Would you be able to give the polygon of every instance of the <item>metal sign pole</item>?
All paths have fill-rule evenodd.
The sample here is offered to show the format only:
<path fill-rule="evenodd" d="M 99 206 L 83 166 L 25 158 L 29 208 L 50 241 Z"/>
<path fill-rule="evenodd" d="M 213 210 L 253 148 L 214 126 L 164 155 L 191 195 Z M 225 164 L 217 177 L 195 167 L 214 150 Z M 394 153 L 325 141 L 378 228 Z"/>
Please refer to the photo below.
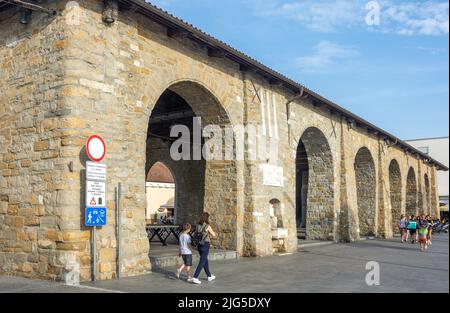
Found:
<path fill-rule="evenodd" d="M 97 278 L 97 258 L 96 239 L 96 227 L 95 225 L 92 229 L 93 245 L 92 243 L 93 257 L 93 261 L 92 278 L 94 282 L 95 282 Z"/>
<path fill-rule="evenodd" d="M 85 220 L 85 225 L 92 228 L 92 242 L 91 246 L 92 258 L 92 281 L 97 281 L 97 233 L 96 235 L 97 226 L 103 226 L 107 225 L 107 207 L 106 203 L 107 197 L 106 189 L 107 185 L 107 165 L 99 163 L 104 159 L 106 152 L 106 146 L 104 141 L 99 135 L 95 135 L 88 138 L 86 145 L 86 152 L 89 158 L 92 162 L 86 162 L 86 197 Z"/>
<path fill-rule="evenodd" d="M 117 276 L 119 280 L 121 277 L 121 195 L 122 185 L 123 184 L 119 183 L 117 189 L 117 216 L 118 214 L 117 221 L 118 225 L 117 238 L 117 245 L 118 249 L 117 254 L 118 254 L 117 259 L 117 265 L 118 267 L 117 272 Z"/>

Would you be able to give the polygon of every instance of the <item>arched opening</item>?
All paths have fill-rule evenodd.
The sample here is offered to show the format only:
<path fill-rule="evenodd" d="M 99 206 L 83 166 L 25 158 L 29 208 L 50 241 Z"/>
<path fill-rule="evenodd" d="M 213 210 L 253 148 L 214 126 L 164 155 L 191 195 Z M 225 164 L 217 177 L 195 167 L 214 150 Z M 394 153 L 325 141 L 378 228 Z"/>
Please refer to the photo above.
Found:
<path fill-rule="evenodd" d="M 221 159 L 205 159 L 203 151 L 207 139 L 203 137 L 206 125 L 215 125 L 219 127 L 218 141 L 222 144 L 223 129 L 230 121 L 227 114 L 219 102 L 209 91 L 199 84 L 187 81 L 174 84 L 164 91 L 155 105 L 149 120 L 147 138 L 146 167 L 147 173 L 154 164 L 163 163 L 171 170 L 176 184 L 174 200 L 174 223 L 179 226 L 185 223 L 196 224 L 201 214 L 206 211 L 211 214 L 211 222 L 218 231 L 219 237 L 212 243 L 214 247 L 219 247 L 225 249 L 236 249 L 236 211 L 236 197 L 233 193 L 236 189 L 236 166 L 234 161 L 223 161 L 223 146 Z"/>
<path fill-rule="evenodd" d="M 272 234 L 272 244 L 273 252 L 278 253 L 286 251 L 286 240 L 288 236 L 288 230 L 284 228 L 283 217 L 283 207 L 280 201 L 274 198 L 269 201 L 270 207 L 271 226 Z"/>
<path fill-rule="evenodd" d="M 376 177 L 375 164 L 372 156 L 370 152 L 367 148 L 363 147 L 358 152 L 356 156 L 354 165 L 355 171 L 357 198 L 358 215 L 359 223 L 359 230 L 360 236 L 376 236 Z"/>
<path fill-rule="evenodd" d="M 396 160 L 392 160 L 389 167 L 389 176 L 390 192 L 390 196 L 392 219 L 392 227 L 393 233 L 397 234 L 399 232 L 398 223 L 401 217 L 402 213 L 402 181 L 400 168 L 398 163 Z"/>
<path fill-rule="evenodd" d="M 193 139 L 192 141 L 194 122 L 193 118 L 197 116 L 194 112 L 189 104 L 179 95 L 171 90 L 166 90 L 159 99 L 154 108 L 151 115 L 148 129 L 147 152 L 147 167 L 159 162 L 166 164 L 172 169 L 173 175 L 177 177 L 178 181 L 178 186 L 175 196 L 177 200 L 176 220 L 176 224 L 193 223 L 203 211 L 204 199 L 205 169 L 205 160 L 190 160 L 176 161 L 171 157 L 170 146 L 179 138 L 171 138 L 170 133 L 173 126 L 178 125 L 186 126 L 191 133 L 189 147 L 192 153 L 193 145 Z M 179 152 L 183 152 L 180 148 Z"/>
<path fill-rule="evenodd" d="M 146 195 L 147 203 L 146 212 L 147 224 L 175 224 L 177 219 L 176 218 L 175 192 L 176 188 L 175 180 L 169 168 L 162 162 L 156 162 L 148 172 L 146 182 Z"/>
<path fill-rule="evenodd" d="M 271 225 L 272 229 L 281 228 L 283 228 L 283 214 L 282 210 L 281 203 L 278 199 L 273 199 L 268 203 L 270 203 L 270 207 Z"/>
<path fill-rule="evenodd" d="M 298 145 L 296 159 L 296 218 L 297 226 L 301 238 L 325 240 L 332 240 L 334 235 L 334 178 L 333 161 L 330 147 L 326 138 L 320 130 L 316 128 L 308 128 L 301 137 Z"/>
<path fill-rule="evenodd" d="M 411 215 L 417 215 L 418 213 L 418 201 L 417 184 L 415 172 L 413 168 L 411 167 L 408 172 L 407 178 L 406 189 L 406 214 L 410 216 Z"/>
<path fill-rule="evenodd" d="M 426 174 L 424 175 L 425 193 L 424 210 L 429 216 L 432 212 L 431 211 L 431 196 L 430 183 L 429 179 L 428 174 Z"/>

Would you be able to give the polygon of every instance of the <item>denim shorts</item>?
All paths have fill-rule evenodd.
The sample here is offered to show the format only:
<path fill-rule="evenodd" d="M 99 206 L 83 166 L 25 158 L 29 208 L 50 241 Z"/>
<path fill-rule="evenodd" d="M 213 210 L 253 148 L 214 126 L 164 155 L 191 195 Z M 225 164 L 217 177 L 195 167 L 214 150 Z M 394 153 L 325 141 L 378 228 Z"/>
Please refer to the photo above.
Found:
<path fill-rule="evenodd" d="M 185 266 L 192 266 L 193 262 L 192 259 L 192 255 L 182 255 L 183 261 Z"/>

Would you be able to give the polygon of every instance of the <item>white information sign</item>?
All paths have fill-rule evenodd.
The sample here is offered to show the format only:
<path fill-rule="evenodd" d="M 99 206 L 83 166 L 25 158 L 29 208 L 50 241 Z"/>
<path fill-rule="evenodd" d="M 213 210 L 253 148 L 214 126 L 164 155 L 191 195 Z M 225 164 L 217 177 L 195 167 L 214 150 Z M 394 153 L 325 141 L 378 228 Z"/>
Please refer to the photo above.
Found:
<path fill-rule="evenodd" d="M 267 164 L 261 164 L 260 167 L 261 170 L 263 175 L 263 185 L 267 186 L 284 187 L 284 173 L 283 168 L 278 166 Z"/>
<path fill-rule="evenodd" d="M 95 181 L 86 181 L 86 207 L 95 208 L 105 208 L 106 206 L 106 184 L 105 182 Z"/>
<path fill-rule="evenodd" d="M 107 168 L 106 164 L 97 163 L 88 161 L 87 163 L 86 161 L 86 178 L 87 180 L 96 181 L 106 181 Z"/>

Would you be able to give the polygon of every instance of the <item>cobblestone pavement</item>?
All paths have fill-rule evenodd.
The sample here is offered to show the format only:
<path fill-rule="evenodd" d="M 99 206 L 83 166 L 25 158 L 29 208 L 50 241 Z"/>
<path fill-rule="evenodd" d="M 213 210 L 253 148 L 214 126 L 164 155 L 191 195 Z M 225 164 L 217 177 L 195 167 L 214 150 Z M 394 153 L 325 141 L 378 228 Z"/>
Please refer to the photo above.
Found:
<path fill-rule="evenodd" d="M 387 292 L 449 292 L 449 235 L 436 235 L 433 244 L 427 253 L 420 252 L 418 246 L 407 243 L 403 244 L 395 240 L 376 240 L 364 241 L 348 244 L 339 244 L 306 248 L 302 252 L 290 255 L 252 259 L 242 258 L 237 261 L 216 262 L 211 264 L 212 270 L 217 277 L 216 281 L 209 283 L 204 280 L 202 285 L 196 286 L 174 278 L 172 271 L 158 271 L 146 276 L 123 279 L 119 281 L 105 281 L 93 283 L 85 283 L 80 287 L 69 287 L 56 283 L 12 277 L 0 276 L 0 292 L 130 292 L 145 293 L 198 292 L 202 293 L 235 292 Z M 380 262 L 380 286 L 367 286 L 365 279 L 367 273 L 366 264 L 370 261 Z"/>

